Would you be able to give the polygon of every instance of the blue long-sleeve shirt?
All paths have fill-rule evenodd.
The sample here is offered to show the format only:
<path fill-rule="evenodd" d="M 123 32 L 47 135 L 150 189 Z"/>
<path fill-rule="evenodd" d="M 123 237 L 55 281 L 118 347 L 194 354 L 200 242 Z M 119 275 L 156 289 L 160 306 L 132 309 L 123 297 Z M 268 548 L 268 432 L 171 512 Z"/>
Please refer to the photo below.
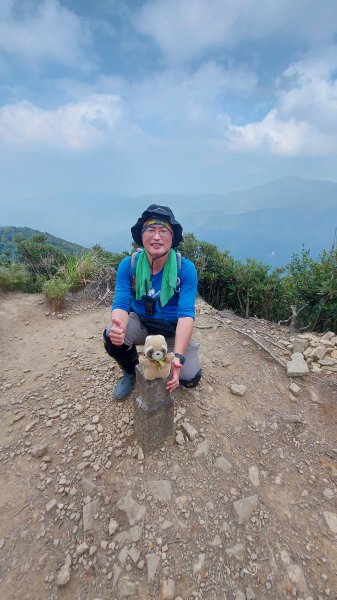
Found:
<path fill-rule="evenodd" d="M 152 283 L 153 297 L 157 300 L 155 303 L 155 311 L 152 318 L 173 322 L 182 317 L 195 317 L 195 302 L 197 291 L 197 273 L 194 264 L 188 259 L 182 257 L 181 269 L 178 275 L 180 282 L 180 291 L 172 296 L 165 306 L 161 307 L 159 301 L 159 297 L 163 273 L 163 269 L 157 274 L 152 276 Z M 146 316 L 145 305 L 145 300 L 137 300 L 132 292 L 131 285 L 131 256 L 124 258 L 119 265 L 116 276 L 116 289 L 114 299 L 112 305 L 112 309 L 122 309 L 129 313 L 131 310 L 141 316 Z"/>

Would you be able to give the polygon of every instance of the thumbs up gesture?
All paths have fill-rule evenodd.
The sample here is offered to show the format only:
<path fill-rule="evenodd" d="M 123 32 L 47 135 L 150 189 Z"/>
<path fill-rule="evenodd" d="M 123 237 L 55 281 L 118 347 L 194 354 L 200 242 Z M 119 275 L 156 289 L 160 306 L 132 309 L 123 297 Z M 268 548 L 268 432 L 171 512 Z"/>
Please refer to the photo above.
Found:
<path fill-rule="evenodd" d="M 112 317 L 112 325 L 109 333 L 109 337 L 111 341 L 114 345 L 122 345 L 124 342 L 126 330 L 126 327 L 124 323 L 119 319 L 114 317 L 113 319 Z"/>

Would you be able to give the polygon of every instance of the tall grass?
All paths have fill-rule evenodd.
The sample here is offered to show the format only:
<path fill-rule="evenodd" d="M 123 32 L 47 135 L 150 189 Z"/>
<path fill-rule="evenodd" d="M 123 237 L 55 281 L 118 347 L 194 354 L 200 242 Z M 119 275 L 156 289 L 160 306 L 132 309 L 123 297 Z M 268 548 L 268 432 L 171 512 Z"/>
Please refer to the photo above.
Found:
<path fill-rule="evenodd" d="M 43 292 L 47 300 L 53 309 L 53 310 L 57 312 L 61 311 L 64 307 L 67 293 L 69 292 L 69 287 L 67 283 L 57 278 L 53 278 L 45 282 L 43 286 Z"/>

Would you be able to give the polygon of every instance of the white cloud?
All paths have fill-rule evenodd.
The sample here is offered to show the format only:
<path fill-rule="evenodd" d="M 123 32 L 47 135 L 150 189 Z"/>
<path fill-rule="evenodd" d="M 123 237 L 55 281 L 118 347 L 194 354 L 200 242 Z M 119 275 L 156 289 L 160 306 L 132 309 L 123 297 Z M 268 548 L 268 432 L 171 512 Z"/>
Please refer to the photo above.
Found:
<path fill-rule="evenodd" d="M 101 144 L 107 140 L 117 128 L 122 116 L 121 100 L 118 96 L 106 94 L 96 94 L 78 103 L 68 104 L 60 107 L 55 110 L 43 110 L 26 101 L 17 104 L 0 107 L 0 140 L 6 144 L 26 146 L 36 145 L 75 150 L 86 150 Z"/>
<path fill-rule="evenodd" d="M 21 0 L 2 0 L 0 11 L 0 50 L 5 55 L 14 55 L 19 57 L 33 68 L 37 64 L 50 61 L 67 65 L 75 66 L 79 69 L 88 67 L 89 62 L 83 50 L 90 38 L 88 29 L 84 22 L 77 15 L 61 5 L 58 0 L 44 0 L 40 2 L 27 2 L 22 6 Z"/>
<path fill-rule="evenodd" d="M 337 55 L 333 61 L 328 51 L 331 60 L 324 61 L 320 58 L 311 61 L 305 60 L 292 65 L 285 71 L 280 81 L 284 87 L 279 89 L 277 105 L 260 121 L 238 126 L 232 123 L 229 118 L 223 115 L 219 115 L 219 123 L 221 131 L 220 138 L 212 141 L 215 145 L 224 144 L 227 149 L 238 152 L 259 152 L 293 156 L 297 155 L 308 156 L 328 156 L 337 154 L 337 81 L 331 77 L 337 68 Z"/>
<path fill-rule="evenodd" d="M 205 50 L 220 46 L 229 48 L 242 41 L 259 40 L 276 35 L 293 35 L 298 39 L 313 45 L 325 41 L 331 41 L 337 29 L 337 4 L 332 0 L 311 0 L 309 4 L 306 0 L 278 0 L 274 2 L 268 0 L 235 0 L 166 0 L 150 0 L 144 5 L 136 16 L 134 22 L 137 29 L 144 34 L 149 35 L 160 47 L 168 60 L 178 61 L 191 59 Z"/>

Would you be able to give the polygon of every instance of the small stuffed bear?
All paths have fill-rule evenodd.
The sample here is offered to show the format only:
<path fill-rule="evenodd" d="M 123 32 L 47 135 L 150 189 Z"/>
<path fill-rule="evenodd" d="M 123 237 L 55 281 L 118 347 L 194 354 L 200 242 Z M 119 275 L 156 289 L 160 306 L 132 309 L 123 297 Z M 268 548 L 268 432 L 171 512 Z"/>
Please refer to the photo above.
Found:
<path fill-rule="evenodd" d="M 171 363 L 174 358 L 174 352 L 167 353 L 167 344 L 163 335 L 150 335 L 146 337 L 144 348 L 144 352 L 145 356 L 140 356 L 139 361 L 144 370 L 144 376 L 146 380 L 153 380 L 159 378 L 167 378 L 171 369 Z"/>

